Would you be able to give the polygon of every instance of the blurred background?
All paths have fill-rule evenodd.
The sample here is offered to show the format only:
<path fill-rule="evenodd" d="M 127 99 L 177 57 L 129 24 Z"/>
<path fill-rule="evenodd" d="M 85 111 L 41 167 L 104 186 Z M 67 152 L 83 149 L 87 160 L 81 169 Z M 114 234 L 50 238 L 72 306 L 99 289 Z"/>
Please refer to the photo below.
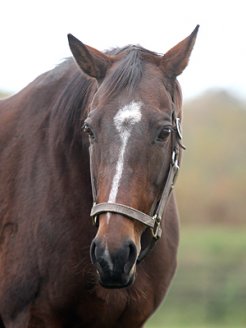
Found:
<path fill-rule="evenodd" d="M 211 90 L 184 102 L 184 122 L 183 126 L 184 138 L 187 148 L 184 155 L 179 176 L 177 182 L 176 190 L 181 220 L 181 240 L 178 259 L 178 270 L 168 295 L 161 307 L 147 327 L 166 327 L 179 328 L 183 327 L 210 328 L 221 327 L 241 328 L 246 327 L 246 228 L 245 221 L 246 183 L 246 103 L 240 100 L 228 91 L 222 90 Z"/>
<path fill-rule="evenodd" d="M 93 0 L 84 2 L 80 0 L 58 1 L 5 0 L 1 2 L 0 37 L 1 42 L 0 65 L 0 96 L 4 97 L 17 92 L 41 73 L 52 68 L 70 55 L 66 37 L 67 33 L 72 33 L 85 43 L 101 50 L 129 44 L 139 44 L 153 51 L 164 53 L 192 32 L 197 24 L 201 25 L 196 44 L 188 67 L 179 79 L 184 94 L 184 115 L 183 126 L 184 142 L 187 147 L 183 157 L 182 165 L 176 188 L 181 221 L 181 238 L 177 273 L 165 301 L 145 327 L 150 328 L 159 328 L 163 327 L 178 328 L 186 327 L 207 328 L 223 327 L 240 328 L 246 327 L 246 187 L 246 85 L 245 81 L 246 69 L 246 40 L 245 0 L 202 1 L 188 0 L 184 1 L 146 0 Z"/>

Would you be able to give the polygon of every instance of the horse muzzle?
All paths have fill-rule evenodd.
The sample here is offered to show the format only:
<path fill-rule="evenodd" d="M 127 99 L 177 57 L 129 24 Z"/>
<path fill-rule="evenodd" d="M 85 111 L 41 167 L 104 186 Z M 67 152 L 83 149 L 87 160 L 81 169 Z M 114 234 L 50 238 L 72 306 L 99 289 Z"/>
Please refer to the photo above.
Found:
<path fill-rule="evenodd" d="M 132 241 L 126 241 L 122 247 L 114 250 L 110 250 L 107 245 L 103 245 L 100 240 L 96 238 L 92 241 L 90 252 L 92 263 L 96 266 L 99 278 L 100 284 L 105 288 L 123 288 L 128 286 L 132 284 L 134 280 L 135 276 L 135 267 L 137 259 L 137 249 L 135 245 Z"/>

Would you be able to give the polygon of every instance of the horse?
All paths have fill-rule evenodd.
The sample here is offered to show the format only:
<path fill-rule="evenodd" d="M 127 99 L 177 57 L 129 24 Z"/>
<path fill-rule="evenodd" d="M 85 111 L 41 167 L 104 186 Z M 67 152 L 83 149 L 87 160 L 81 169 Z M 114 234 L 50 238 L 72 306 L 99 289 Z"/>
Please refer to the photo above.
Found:
<path fill-rule="evenodd" d="M 0 326 L 7 328 L 57 328 L 102 327 L 133 328 L 142 327 L 163 300 L 175 272 L 179 234 L 178 213 L 173 188 L 181 158 L 182 146 L 180 125 L 182 116 L 182 94 L 177 78 L 186 67 L 195 42 L 199 25 L 191 34 L 163 55 L 148 50 L 140 46 L 133 45 L 102 52 L 84 44 L 72 35 L 68 35 L 69 46 L 73 55 L 51 70 L 38 77 L 18 93 L 0 101 Z"/>

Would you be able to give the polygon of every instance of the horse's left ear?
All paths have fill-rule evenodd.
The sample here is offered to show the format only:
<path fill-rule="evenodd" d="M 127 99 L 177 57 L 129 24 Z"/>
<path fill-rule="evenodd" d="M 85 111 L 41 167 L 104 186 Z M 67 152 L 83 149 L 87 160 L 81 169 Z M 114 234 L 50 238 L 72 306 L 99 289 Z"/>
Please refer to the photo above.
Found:
<path fill-rule="evenodd" d="M 171 49 L 162 57 L 161 62 L 161 66 L 166 76 L 173 79 L 174 78 L 181 74 L 188 64 L 189 58 L 195 42 L 199 27 L 199 25 L 197 25 L 193 32 L 186 38 Z"/>
<path fill-rule="evenodd" d="M 75 60 L 79 66 L 82 70 L 84 72 L 88 75 L 97 79 L 102 79 L 105 75 L 107 70 L 111 64 L 111 58 L 99 51 L 93 48 L 89 47 L 85 45 L 71 34 L 68 34 L 68 39 L 69 45 Z"/>

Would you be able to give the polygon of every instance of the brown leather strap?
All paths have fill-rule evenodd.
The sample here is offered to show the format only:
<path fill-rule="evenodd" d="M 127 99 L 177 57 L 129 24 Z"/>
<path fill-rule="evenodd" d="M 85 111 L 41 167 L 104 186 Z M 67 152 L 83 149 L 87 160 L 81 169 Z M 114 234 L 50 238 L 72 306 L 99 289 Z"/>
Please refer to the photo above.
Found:
<path fill-rule="evenodd" d="M 177 156 L 177 153 L 174 152 L 173 154 L 172 163 L 170 166 L 169 172 L 168 175 L 165 186 L 164 187 L 158 206 L 156 210 L 156 216 L 160 218 L 158 219 L 162 219 L 166 206 L 168 200 L 171 192 L 174 186 L 175 181 L 179 168 Z"/>
<path fill-rule="evenodd" d="M 168 175 L 159 203 L 155 212 L 154 216 L 151 216 L 129 206 L 117 203 L 102 203 L 96 204 L 95 202 L 92 208 L 90 215 L 94 218 L 103 213 L 111 212 L 114 213 L 121 214 L 129 218 L 134 219 L 138 221 L 151 228 L 154 239 L 160 239 L 162 232 L 161 225 L 161 221 L 171 192 L 174 185 L 175 179 L 179 168 L 178 163 L 177 153 L 175 151 L 172 156 L 172 162 L 169 170 Z"/>

